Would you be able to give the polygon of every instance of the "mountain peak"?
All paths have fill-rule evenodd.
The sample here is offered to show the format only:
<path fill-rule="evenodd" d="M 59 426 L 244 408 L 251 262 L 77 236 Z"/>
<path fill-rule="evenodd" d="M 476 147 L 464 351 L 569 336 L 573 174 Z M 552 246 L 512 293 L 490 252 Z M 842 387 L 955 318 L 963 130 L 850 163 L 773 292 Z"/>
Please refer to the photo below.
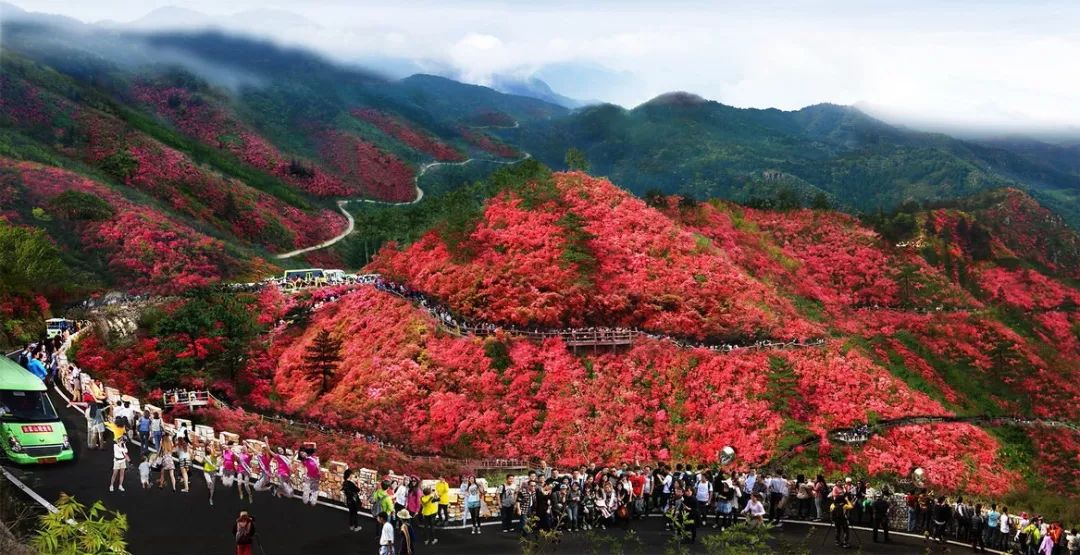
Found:
<path fill-rule="evenodd" d="M 642 104 L 642 106 L 693 106 L 702 105 L 710 102 L 699 95 L 683 91 L 674 91 L 672 92 L 664 93 Z"/>

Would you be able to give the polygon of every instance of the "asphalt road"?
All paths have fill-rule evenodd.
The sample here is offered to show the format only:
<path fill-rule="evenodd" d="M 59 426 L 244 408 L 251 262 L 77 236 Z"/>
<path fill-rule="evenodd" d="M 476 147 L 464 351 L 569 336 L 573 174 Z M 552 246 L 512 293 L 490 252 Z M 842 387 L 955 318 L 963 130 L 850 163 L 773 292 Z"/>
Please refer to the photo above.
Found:
<path fill-rule="evenodd" d="M 125 492 L 107 492 L 111 470 L 111 451 L 90 451 L 85 448 L 85 421 L 77 411 L 67 408 L 60 411 L 78 450 L 75 463 L 47 467 L 9 468 L 27 484 L 47 500 L 55 501 L 63 491 L 85 503 L 103 500 L 107 507 L 125 513 L 129 518 L 128 546 L 134 554 L 228 554 L 234 552 L 231 526 L 241 508 L 254 515 L 262 550 L 257 545 L 253 552 L 260 555 L 373 554 L 377 552 L 377 525 L 369 518 L 363 518 L 363 531 L 354 533 L 348 530 L 346 513 L 335 508 L 304 506 L 296 499 L 277 499 L 263 492 L 254 503 L 240 502 L 235 489 L 225 489 L 218 483 L 214 506 L 208 505 L 206 485 L 201 472 L 193 471 L 190 493 L 175 493 L 169 489 L 140 490 L 137 468 L 128 472 Z M 891 544 L 871 544 L 869 531 L 859 531 L 861 546 L 845 550 L 834 547 L 828 530 L 789 522 L 776 535 L 775 552 L 787 552 L 794 546 L 813 553 L 841 553 L 890 554 L 925 553 L 927 548 L 921 539 L 894 536 Z M 501 526 L 485 526 L 481 535 L 470 535 L 467 530 L 437 529 L 438 545 L 419 545 L 418 554 L 512 554 L 521 552 L 516 534 L 501 532 Z M 648 518 L 631 526 L 643 545 L 640 551 L 627 549 L 627 553 L 662 553 L 670 535 L 664 532 L 661 518 Z M 566 534 L 556 553 L 575 554 L 591 552 L 582 534 Z M 930 546 L 930 553 L 967 552 L 966 548 Z M 602 534 L 618 537 L 625 532 L 610 529 Z M 53 393 L 54 402 L 59 409 L 64 406 L 64 401 Z M 601 553 L 611 553 L 610 548 L 601 547 Z"/>

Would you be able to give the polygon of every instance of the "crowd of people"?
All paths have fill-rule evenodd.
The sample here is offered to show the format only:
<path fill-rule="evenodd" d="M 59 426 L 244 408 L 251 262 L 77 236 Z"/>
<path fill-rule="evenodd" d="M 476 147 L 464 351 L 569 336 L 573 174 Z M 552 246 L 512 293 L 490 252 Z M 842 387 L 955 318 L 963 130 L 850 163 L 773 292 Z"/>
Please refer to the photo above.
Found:
<path fill-rule="evenodd" d="M 81 323 L 72 321 L 61 330 L 51 337 L 43 336 L 37 341 L 30 343 L 13 355 L 14 360 L 48 385 L 56 378 L 61 367 L 61 349 L 65 342 L 80 329 Z"/>

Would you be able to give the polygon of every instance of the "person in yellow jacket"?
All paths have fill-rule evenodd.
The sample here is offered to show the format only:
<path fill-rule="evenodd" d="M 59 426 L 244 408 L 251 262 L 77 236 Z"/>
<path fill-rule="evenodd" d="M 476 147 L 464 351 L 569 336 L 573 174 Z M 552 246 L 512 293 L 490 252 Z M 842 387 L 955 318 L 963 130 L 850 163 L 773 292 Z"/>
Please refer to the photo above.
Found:
<path fill-rule="evenodd" d="M 448 508 L 450 503 L 449 494 L 450 486 L 443 476 L 440 476 L 435 485 L 435 493 L 437 497 L 438 506 L 437 511 L 438 516 L 436 520 L 440 521 L 440 525 L 446 525 L 449 521 L 449 512 Z"/>
<path fill-rule="evenodd" d="M 439 510 L 439 500 L 436 496 L 431 487 L 425 487 L 422 489 L 421 506 L 421 515 L 420 524 L 425 533 L 424 545 L 438 543 L 438 539 L 434 537 L 434 525 L 437 514 Z"/>
<path fill-rule="evenodd" d="M 216 476 L 221 466 L 220 457 L 213 446 L 210 446 L 204 458 L 202 467 L 208 488 L 209 504 L 213 506 L 213 499 L 215 488 L 215 482 Z"/>

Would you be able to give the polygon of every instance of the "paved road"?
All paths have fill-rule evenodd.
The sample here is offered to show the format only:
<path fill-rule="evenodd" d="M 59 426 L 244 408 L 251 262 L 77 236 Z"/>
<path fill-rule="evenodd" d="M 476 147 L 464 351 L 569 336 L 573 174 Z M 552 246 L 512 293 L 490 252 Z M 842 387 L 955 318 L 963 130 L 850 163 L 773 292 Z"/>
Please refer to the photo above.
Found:
<path fill-rule="evenodd" d="M 419 185 L 419 180 L 431 169 L 441 166 L 462 166 L 475 162 L 485 162 L 503 165 L 514 164 L 529 159 L 532 155 L 526 152 L 522 158 L 507 161 L 503 160 L 481 159 L 471 158 L 458 162 L 430 162 L 421 166 L 420 170 L 414 177 L 415 198 L 411 201 L 399 202 L 387 202 L 361 198 L 340 200 L 336 202 L 338 209 L 347 219 L 347 227 L 343 232 L 332 238 L 313 246 L 298 249 L 285 253 L 274 255 L 278 259 L 288 259 L 309 252 L 322 249 L 336 244 L 355 231 L 355 220 L 345 207 L 349 202 L 358 202 L 396 206 L 410 205 L 418 203 L 424 198 L 424 191 Z"/>
<path fill-rule="evenodd" d="M 225 490 L 219 483 L 213 508 L 206 501 L 206 486 L 200 472 L 194 472 L 190 494 L 175 493 L 170 490 L 140 490 L 137 472 L 127 474 L 126 492 L 108 493 L 107 487 L 111 466 L 111 451 L 88 451 L 85 447 L 85 423 L 80 414 L 71 409 L 63 409 L 62 414 L 69 432 L 76 440 L 78 459 L 73 464 L 12 470 L 47 500 L 55 500 L 63 490 L 84 503 L 100 499 L 110 508 L 127 514 L 130 522 L 129 543 L 134 554 L 227 554 L 232 552 L 231 524 L 239 510 L 247 509 L 255 516 L 264 551 L 267 555 L 372 554 L 376 552 L 377 538 L 375 522 L 365 518 L 363 532 L 348 532 L 345 512 L 333 508 L 304 506 L 297 500 L 275 499 L 264 493 L 253 504 L 240 501 L 234 490 Z M 420 553 L 489 555 L 520 553 L 516 535 L 501 532 L 498 526 L 485 526 L 481 536 L 472 536 L 465 530 L 438 530 L 438 546 L 421 546 Z M 834 549 L 826 530 L 790 523 L 776 536 L 787 543 L 807 546 L 811 553 L 847 553 L 855 551 Z M 661 553 L 669 537 L 663 530 L 661 518 L 651 518 L 633 525 L 644 546 L 642 553 Z M 871 554 L 895 554 L 924 552 L 922 540 L 895 537 L 893 545 L 870 544 L 869 532 L 861 532 L 863 543 L 861 552 Z M 575 554 L 587 552 L 583 536 L 571 533 L 565 537 L 559 553 Z M 57 408 L 63 407 L 63 400 L 53 394 Z M 621 535 L 622 531 L 608 531 L 607 534 Z M 941 547 L 931 552 L 944 552 Z M 778 542 L 777 551 L 784 550 Z"/>

